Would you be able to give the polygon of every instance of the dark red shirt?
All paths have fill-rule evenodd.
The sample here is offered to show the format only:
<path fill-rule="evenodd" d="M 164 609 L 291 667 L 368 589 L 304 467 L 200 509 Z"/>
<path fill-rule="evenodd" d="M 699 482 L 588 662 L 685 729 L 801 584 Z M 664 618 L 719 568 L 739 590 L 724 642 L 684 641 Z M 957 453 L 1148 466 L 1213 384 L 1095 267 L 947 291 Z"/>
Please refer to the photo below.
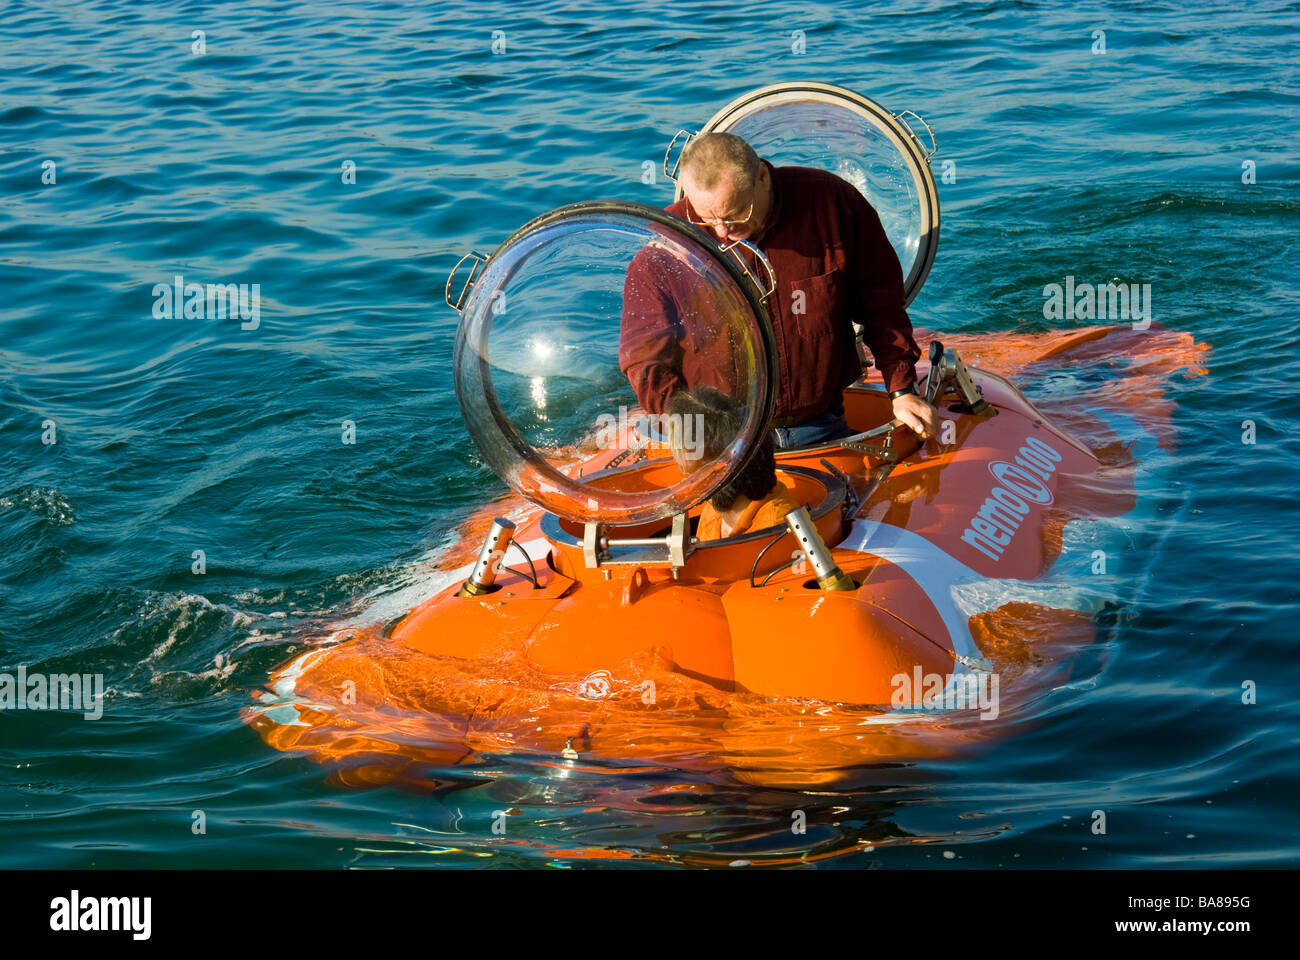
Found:
<path fill-rule="evenodd" d="M 774 325 L 779 375 L 775 418 L 789 420 L 809 419 L 835 406 L 844 388 L 861 378 L 861 365 L 854 342 L 853 321 L 864 326 L 863 338 L 890 392 L 915 383 L 915 364 L 920 355 L 905 308 L 902 268 L 874 209 L 854 186 L 828 172 L 802 167 L 773 167 L 763 160 L 772 178 L 772 205 L 764 232 L 751 240 L 767 256 L 777 274 L 776 292 L 765 302 Z M 633 259 L 624 292 L 620 365 L 646 411 L 660 413 L 674 391 L 719 379 L 706 356 L 681 340 L 679 281 L 666 283 L 649 249 Z M 689 202 L 683 198 L 665 209 L 684 219 Z"/>

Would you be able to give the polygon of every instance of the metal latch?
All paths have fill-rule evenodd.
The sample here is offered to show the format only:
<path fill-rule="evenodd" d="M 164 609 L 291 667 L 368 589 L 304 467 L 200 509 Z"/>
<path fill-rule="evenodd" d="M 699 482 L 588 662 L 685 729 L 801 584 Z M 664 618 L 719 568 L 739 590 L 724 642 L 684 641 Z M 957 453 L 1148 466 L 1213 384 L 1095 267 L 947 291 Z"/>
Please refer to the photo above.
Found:
<path fill-rule="evenodd" d="M 584 559 L 588 568 L 631 565 L 678 568 L 684 566 L 693 548 L 689 542 L 687 513 L 673 515 L 670 532 L 665 537 L 621 539 L 609 536 L 607 526 L 598 522 L 588 522 L 584 525 L 583 548 Z"/>
<path fill-rule="evenodd" d="M 859 453 L 863 453 L 876 458 L 885 463 L 898 463 L 900 454 L 894 443 L 894 432 L 906 425 L 900 420 L 896 418 L 883 425 L 859 434 L 853 439 L 838 441 L 839 445 Z M 882 439 L 879 445 L 866 442 L 877 438 Z"/>
<path fill-rule="evenodd" d="M 693 138 L 699 135 L 695 132 L 691 132 L 681 128 L 674 136 L 665 152 L 663 164 L 663 170 L 666 177 L 673 182 L 677 182 L 677 175 L 682 154 Z M 670 158 L 680 138 L 682 142 L 681 147 L 670 169 L 669 164 Z"/>
<path fill-rule="evenodd" d="M 461 258 L 449 273 L 446 283 L 444 296 L 448 305 L 458 312 L 462 309 L 465 302 L 487 259 L 486 255 L 476 252 L 470 252 Z M 452 298 L 452 287 L 455 276 L 465 262 L 472 259 L 474 262 L 455 301 Z"/>
<path fill-rule="evenodd" d="M 934 407 L 949 386 L 956 388 L 963 402 L 957 410 L 983 417 L 991 417 L 997 415 L 997 410 L 983 398 L 981 389 L 973 382 L 965 365 L 955 351 L 945 349 L 940 341 L 931 341 L 929 352 L 931 367 L 927 380 L 925 400 Z"/>
<path fill-rule="evenodd" d="M 909 109 L 892 115 L 898 120 L 904 124 L 919 148 L 924 152 L 927 161 L 938 151 L 937 140 L 931 126 L 921 117 Z M 910 121 L 905 118 L 914 117 L 926 129 L 932 145 L 927 149 L 915 131 Z"/>

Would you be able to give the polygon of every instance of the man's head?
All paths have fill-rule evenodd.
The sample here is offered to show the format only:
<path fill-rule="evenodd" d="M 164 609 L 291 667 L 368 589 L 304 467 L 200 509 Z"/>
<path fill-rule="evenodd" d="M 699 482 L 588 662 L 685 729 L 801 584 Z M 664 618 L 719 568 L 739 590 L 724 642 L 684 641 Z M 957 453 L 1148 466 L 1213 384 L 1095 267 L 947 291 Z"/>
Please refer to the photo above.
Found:
<path fill-rule="evenodd" d="M 681 159 L 679 181 L 697 222 L 703 221 L 706 229 L 722 240 L 750 239 L 760 231 L 770 209 L 770 177 L 752 147 L 740 137 L 730 133 L 708 133 L 694 140 L 684 150 Z"/>

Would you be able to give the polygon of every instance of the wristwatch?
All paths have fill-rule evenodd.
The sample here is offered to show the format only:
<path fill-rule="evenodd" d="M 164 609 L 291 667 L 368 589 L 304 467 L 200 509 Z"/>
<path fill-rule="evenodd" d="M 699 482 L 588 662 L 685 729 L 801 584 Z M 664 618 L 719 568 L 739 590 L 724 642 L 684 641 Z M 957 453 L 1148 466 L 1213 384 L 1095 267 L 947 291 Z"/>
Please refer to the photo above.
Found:
<path fill-rule="evenodd" d="M 892 401 L 903 395 L 907 394 L 920 395 L 914 382 L 906 387 L 889 393 L 889 399 Z"/>

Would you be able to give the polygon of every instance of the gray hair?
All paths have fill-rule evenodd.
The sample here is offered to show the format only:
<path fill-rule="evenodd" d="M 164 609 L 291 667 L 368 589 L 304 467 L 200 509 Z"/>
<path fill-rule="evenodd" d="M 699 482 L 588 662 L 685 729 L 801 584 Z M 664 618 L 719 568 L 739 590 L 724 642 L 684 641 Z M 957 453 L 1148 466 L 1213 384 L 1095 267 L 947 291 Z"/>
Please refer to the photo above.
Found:
<path fill-rule="evenodd" d="M 711 132 L 691 141 L 683 151 L 680 162 L 682 173 L 689 171 L 694 182 L 703 190 L 713 190 L 726 173 L 731 172 L 741 184 L 753 183 L 758 171 L 760 160 L 753 148 L 742 138 L 734 134 L 722 132 Z"/>

